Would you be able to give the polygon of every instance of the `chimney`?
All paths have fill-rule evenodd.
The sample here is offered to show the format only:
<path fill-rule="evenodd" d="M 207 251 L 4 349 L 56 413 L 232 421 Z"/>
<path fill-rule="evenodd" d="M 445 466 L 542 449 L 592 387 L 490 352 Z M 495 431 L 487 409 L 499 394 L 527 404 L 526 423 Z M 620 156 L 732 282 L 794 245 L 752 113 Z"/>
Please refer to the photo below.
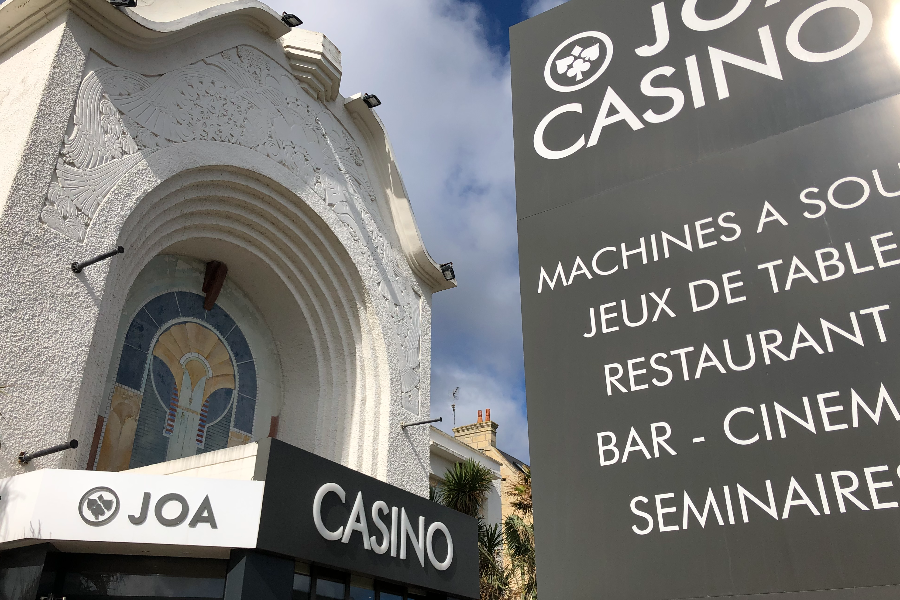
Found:
<path fill-rule="evenodd" d="M 483 410 L 478 410 L 477 422 L 472 424 L 462 426 L 453 428 L 454 437 L 460 441 L 478 450 L 484 450 L 492 447 L 496 449 L 496 432 L 498 427 L 497 423 L 491 421 L 490 409 Z"/>

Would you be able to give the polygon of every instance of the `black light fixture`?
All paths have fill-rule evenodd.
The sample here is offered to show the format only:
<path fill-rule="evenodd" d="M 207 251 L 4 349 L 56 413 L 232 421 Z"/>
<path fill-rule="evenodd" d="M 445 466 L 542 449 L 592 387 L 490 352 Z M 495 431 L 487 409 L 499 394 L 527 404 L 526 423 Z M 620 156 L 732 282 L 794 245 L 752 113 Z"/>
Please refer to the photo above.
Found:
<path fill-rule="evenodd" d="M 372 109 L 381 105 L 381 102 L 377 96 L 373 94 L 367 93 L 363 95 L 363 102 L 371 109 Z"/>
<path fill-rule="evenodd" d="M 80 273 L 86 267 L 120 254 L 124 254 L 125 250 L 122 246 L 119 246 L 115 249 L 107 252 L 83 262 L 75 262 L 71 263 L 71 269 L 75 274 Z"/>
<path fill-rule="evenodd" d="M 455 280 L 455 273 L 453 268 L 453 264 L 454 263 L 451 262 L 440 265 L 441 270 L 444 277 L 446 281 L 451 281 Z"/>
<path fill-rule="evenodd" d="M 31 453 L 21 452 L 18 457 L 18 462 L 21 464 L 27 464 L 33 459 L 70 449 L 75 449 L 79 446 L 78 441 L 73 439 L 71 441 Z"/>
<path fill-rule="evenodd" d="M 109 4 L 115 7 L 128 7 L 130 8 L 137 7 L 137 0 L 108 0 Z"/>
<path fill-rule="evenodd" d="M 299 26 L 303 24 L 303 22 L 300 18 L 293 14 L 283 12 L 281 19 L 286 25 L 292 28 Z"/>

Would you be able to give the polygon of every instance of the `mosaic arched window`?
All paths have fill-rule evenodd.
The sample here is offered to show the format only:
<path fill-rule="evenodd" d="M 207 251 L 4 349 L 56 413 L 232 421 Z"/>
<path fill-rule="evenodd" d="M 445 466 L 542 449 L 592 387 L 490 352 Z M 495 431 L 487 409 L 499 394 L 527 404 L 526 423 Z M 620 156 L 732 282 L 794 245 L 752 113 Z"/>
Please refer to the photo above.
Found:
<path fill-rule="evenodd" d="M 145 304 L 132 319 L 125 336 L 96 466 L 97 470 L 116 471 L 144 466 L 246 443 L 251 440 L 257 399 L 257 379 L 254 358 L 241 328 L 227 312 L 217 305 L 207 312 L 204 308 L 204 297 L 194 293 L 178 291 L 159 295 Z"/>

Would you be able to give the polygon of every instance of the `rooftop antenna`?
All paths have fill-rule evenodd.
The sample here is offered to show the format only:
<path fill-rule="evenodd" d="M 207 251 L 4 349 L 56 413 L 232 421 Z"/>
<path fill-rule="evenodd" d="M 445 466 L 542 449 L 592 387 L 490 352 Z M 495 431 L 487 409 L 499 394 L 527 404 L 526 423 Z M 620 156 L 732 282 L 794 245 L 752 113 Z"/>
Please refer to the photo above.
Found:
<path fill-rule="evenodd" d="M 456 419 L 455 408 L 456 406 L 454 402 L 451 406 L 453 414 L 453 426 L 456 427 Z M 452 396 L 454 400 L 458 400 L 458 395 L 459 387 L 456 387 L 452 394 Z"/>

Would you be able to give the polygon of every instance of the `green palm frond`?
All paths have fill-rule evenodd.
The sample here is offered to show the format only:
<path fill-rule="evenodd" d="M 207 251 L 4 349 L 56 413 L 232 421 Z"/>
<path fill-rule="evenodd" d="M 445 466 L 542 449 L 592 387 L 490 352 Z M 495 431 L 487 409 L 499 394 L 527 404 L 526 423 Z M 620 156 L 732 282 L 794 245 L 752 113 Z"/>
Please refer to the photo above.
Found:
<path fill-rule="evenodd" d="M 453 469 L 449 470 L 445 476 L 443 484 L 439 491 L 440 503 L 470 516 L 478 517 L 485 502 L 489 491 L 493 484 L 493 473 L 487 468 L 472 459 L 468 459 L 454 465 Z"/>
<path fill-rule="evenodd" d="M 533 524 L 527 521 L 517 514 L 508 515 L 504 523 L 504 534 L 507 555 L 510 560 L 510 569 L 515 581 L 516 597 L 525 600 L 536 600 L 537 596 L 534 533 Z"/>
<path fill-rule="evenodd" d="M 482 518 L 478 518 L 479 565 L 481 600 L 501 600 L 507 597 L 513 575 L 504 563 L 502 556 L 503 544 L 503 533 L 499 524 L 486 525 Z"/>
<path fill-rule="evenodd" d="M 481 554 L 487 557 L 496 558 L 502 550 L 503 546 L 503 532 L 499 524 L 490 525 L 486 525 L 482 519 L 479 519 L 479 542 Z"/>
<path fill-rule="evenodd" d="M 521 560 L 533 562 L 534 552 L 534 534 L 533 525 L 527 522 L 518 515 L 513 514 L 507 517 L 504 524 L 504 532 L 508 554 L 515 560 Z"/>
<path fill-rule="evenodd" d="M 468 459 L 455 465 L 446 473 L 441 487 L 429 487 L 429 497 L 434 501 L 476 518 L 478 529 L 478 550 L 481 600 L 517 600 L 518 596 L 511 595 L 516 574 L 504 558 L 504 528 L 499 524 L 487 525 L 481 515 L 488 495 L 494 484 L 494 472 L 472 459 Z"/>

